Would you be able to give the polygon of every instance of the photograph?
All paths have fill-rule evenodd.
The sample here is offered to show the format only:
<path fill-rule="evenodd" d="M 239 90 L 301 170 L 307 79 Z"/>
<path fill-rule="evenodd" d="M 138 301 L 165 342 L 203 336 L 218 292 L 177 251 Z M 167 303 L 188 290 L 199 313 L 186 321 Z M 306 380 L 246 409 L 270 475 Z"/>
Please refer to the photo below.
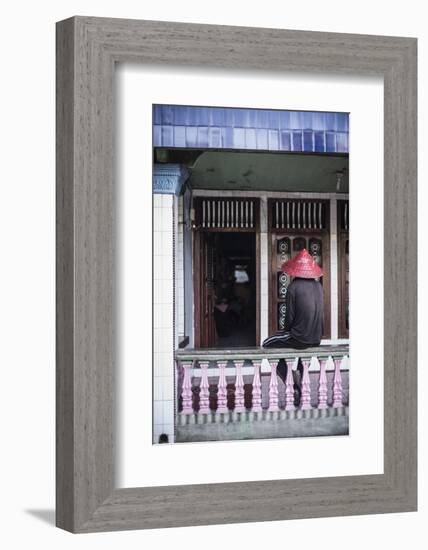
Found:
<path fill-rule="evenodd" d="M 428 327 L 428 255 L 424 249 L 428 225 L 428 107 L 428 26 L 424 2 L 321 2 L 175 1 L 24 0 L 2 4 L 2 131 L 0 317 L 2 384 L 0 550 L 188 550 L 195 545 L 202 550 L 269 550 L 272 546 L 308 550 L 421 549 L 428 535 L 428 479 L 423 466 L 428 460 L 428 408 L 423 405 L 428 379 L 421 343 Z"/>
<path fill-rule="evenodd" d="M 349 113 L 229 107 L 154 104 L 153 117 L 153 444 L 282 438 L 349 436 L 350 339 L 349 304 L 349 223 L 350 201 L 349 149 Z"/>

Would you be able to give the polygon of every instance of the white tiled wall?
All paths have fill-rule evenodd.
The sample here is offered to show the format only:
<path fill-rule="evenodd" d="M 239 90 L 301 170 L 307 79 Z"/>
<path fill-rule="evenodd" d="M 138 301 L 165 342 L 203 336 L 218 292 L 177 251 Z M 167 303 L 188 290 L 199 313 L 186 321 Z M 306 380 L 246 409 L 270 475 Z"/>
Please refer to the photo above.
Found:
<path fill-rule="evenodd" d="M 181 195 L 176 201 L 177 205 L 176 226 L 176 233 L 177 237 L 175 255 L 176 291 L 175 300 L 176 298 L 176 318 L 177 340 L 179 341 L 185 336 L 185 326 L 184 313 L 185 309 L 184 304 L 184 264 L 183 243 L 184 239 L 183 228 L 183 198 Z"/>
<path fill-rule="evenodd" d="M 173 235 L 174 211 L 176 199 L 171 195 L 154 194 L 153 230 L 154 249 L 153 286 L 153 334 L 154 354 L 153 405 L 154 425 L 153 442 L 157 443 L 161 433 L 167 434 L 170 442 L 174 442 L 174 333 L 173 329 L 174 313 L 173 293 L 174 287 L 173 266 L 174 258 Z"/>

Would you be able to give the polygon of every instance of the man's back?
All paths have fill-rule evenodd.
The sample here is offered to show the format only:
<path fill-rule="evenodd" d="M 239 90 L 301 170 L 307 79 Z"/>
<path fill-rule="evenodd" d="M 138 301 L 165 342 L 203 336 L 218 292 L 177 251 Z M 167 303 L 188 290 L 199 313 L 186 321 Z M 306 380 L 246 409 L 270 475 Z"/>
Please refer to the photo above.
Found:
<path fill-rule="evenodd" d="M 321 283 L 313 279 L 295 278 L 289 286 L 287 291 L 286 302 L 286 317 L 285 330 L 290 332 L 292 337 L 296 340 L 305 344 L 319 345 L 323 331 L 323 289 Z"/>

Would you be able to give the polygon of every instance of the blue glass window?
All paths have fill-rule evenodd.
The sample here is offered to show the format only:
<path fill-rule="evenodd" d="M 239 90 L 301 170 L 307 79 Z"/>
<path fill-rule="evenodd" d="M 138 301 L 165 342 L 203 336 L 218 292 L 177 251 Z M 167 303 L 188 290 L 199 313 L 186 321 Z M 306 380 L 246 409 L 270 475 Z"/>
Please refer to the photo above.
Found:
<path fill-rule="evenodd" d="M 293 151 L 301 151 L 303 150 L 302 133 L 300 132 L 293 132 Z"/>

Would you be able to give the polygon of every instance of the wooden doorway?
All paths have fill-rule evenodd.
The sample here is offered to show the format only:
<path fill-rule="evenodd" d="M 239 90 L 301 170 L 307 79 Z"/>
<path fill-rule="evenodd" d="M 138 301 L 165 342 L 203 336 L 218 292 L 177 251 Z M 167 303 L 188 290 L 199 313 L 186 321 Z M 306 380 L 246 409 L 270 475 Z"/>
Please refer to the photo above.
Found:
<path fill-rule="evenodd" d="M 338 334 L 339 338 L 349 338 L 349 200 L 337 200 L 337 213 L 338 253 L 338 279 L 339 283 L 338 310 Z"/>
<path fill-rule="evenodd" d="M 331 334 L 330 295 L 330 252 L 329 229 L 329 201 L 316 199 L 270 199 L 268 203 L 268 215 L 270 250 L 269 333 L 273 334 L 284 329 L 286 310 L 285 299 L 290 277 L 281 271 L 281 265 L 305 247 L 314 259 L 323 269 L 324 275 L 321 279 L 324 291 L 324 332 L 321 338 L 330 338 Z"/>
<path fill-rule="evenodd" d="M 196 223 L 194 243 L 194 262 L 195 348 L 219 348 L 250 347 L 258 345 L 260 334 L 260 307 L 259 290 L 260 286 L 259 229 L 259 201 L 255 199 L 222 199 L 197 197 L 194 202 Z"/>

